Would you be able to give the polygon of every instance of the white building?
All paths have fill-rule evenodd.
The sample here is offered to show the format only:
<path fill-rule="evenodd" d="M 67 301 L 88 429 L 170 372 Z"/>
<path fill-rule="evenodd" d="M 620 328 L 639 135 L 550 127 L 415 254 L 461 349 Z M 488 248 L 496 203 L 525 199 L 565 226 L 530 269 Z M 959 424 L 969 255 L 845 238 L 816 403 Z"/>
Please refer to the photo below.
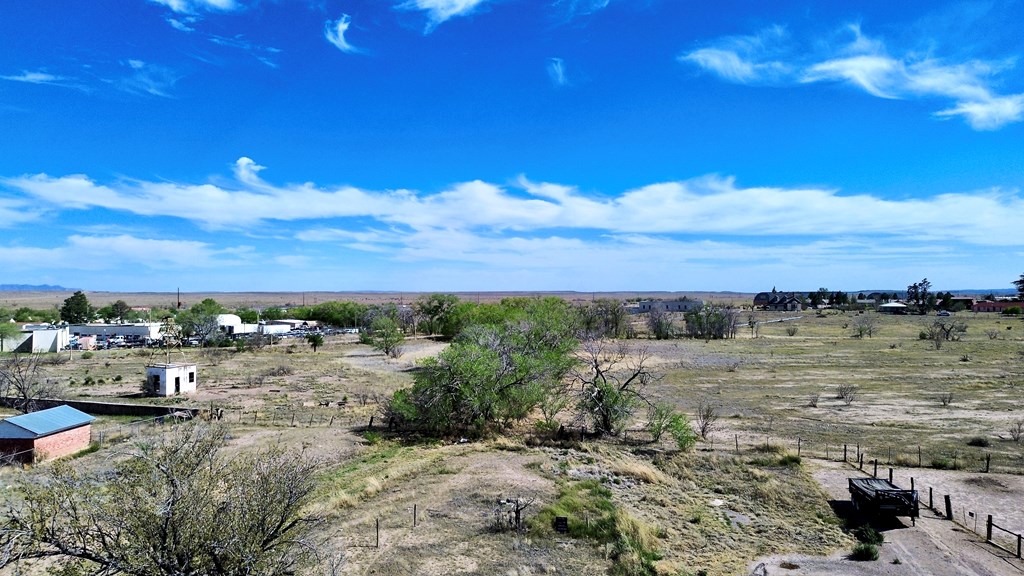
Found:
<path fill-rule="evenodd" d="M 637 302 L 637 313 L 646 313 L 656 310 L 664 312 L 688 312 L 702 307 L 704 303 L 703 300 L 695 299 L 685 299 L 681 300 L 648 300 Z"/>
<path fill-rule="evenodd" d="M 158 339 L 162 338 L 161 329 L 163 324 L 154 322 L 148 322 L 144 323 L 122 324 L 93 323 L 85 324 L 74 324 L 69 326 L 70 333 L 76 336 L 104 336 L 108 337 L 117 336 L 137 336 L 152 339 Z"/>
<path fill-rule="evenodd" d="M 4 342 L 4 349 L 27 353 L 36 353 L 57 352 L 66 349 L 70 343 L 70 334 L 67 326 L 55 326 L 47 324 L 27 324 L 22 327 L 22 333 L 15 346 L 8 348 L 9 340 Z"/>
<path fill-rule="evenodd" d="M 146 388 L 149 394 L 166 397 L 193 392 L 197 390 L 197 364 L 175 363 L 166 363 L 164 364 L 155 364 L 146 366 L 147 373 L 146 380 Z"/>

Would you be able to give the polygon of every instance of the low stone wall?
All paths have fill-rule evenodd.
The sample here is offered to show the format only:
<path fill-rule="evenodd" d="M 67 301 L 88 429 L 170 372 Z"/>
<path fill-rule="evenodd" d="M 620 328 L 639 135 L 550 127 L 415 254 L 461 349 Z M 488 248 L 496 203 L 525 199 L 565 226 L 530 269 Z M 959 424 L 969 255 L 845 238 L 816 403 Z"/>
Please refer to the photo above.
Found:
<path fill-rule="evenodd" d="M 194 417 L 198 415 L 200 409 L 180 406 L 165 406 L 92 401 L 49 399 L 41 399 L 36 401 L 40 408 L 44 409 L 62 405 L 67 405 L 91 415 L 122 415 L 142 417 L 150 417 L 166 415 L 176 412 L 185 412 L 190 414 Z M 0 402 L 7 406 L 11 405 L 10 399 L 4 397 Z"/>

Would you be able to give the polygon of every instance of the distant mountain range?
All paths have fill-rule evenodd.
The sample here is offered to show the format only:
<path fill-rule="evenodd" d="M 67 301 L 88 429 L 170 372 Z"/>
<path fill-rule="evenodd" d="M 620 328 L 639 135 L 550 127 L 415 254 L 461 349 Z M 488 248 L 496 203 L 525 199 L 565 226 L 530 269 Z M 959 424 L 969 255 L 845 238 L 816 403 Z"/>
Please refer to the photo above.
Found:
<path fill-rule="evenodd" d="M 37 285 L 15 284 L 0 284 L 0 291 L 68 291 L 71 289 L 56 285 Z"/>

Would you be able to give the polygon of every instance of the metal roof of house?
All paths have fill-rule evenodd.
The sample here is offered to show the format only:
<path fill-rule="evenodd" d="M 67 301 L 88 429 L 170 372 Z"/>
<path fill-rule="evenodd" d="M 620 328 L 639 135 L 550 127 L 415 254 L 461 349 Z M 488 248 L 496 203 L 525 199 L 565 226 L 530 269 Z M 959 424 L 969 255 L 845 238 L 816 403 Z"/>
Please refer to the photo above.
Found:
<path fill-rule="evenodd" d="M 69 406 L 63 405 L 52 408 L 8 418 L 2 422 L 6 425 L 13 425 L 29 433 L 36 438 L 45 436 L 87 424 L 91 423 L 96 418 Z"/>

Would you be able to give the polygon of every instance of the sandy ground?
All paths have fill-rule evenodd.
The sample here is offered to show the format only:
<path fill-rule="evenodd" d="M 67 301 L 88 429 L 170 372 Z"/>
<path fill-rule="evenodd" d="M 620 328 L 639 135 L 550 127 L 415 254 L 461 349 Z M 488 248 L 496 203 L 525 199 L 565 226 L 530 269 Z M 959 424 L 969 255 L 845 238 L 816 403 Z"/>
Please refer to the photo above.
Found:
<path fill-rule="evenodd" d="M 776 556 L 763 559 L 751 564 L 751 571 L 762 562 L 769 574 L 864 576 L 904 575 L 925 576 L 1018 576 L 1024 572 L 1024 563 L 1013 555 L 983 541 L 982 537 L 930 510 L 923 509 L 915 526 L 908 518 L 890 519 L 877 526 L 885 537 L 885 543 L 879 547 L 880 559 L 873 562 L 857 562 L 846 558 L 845 553 L 825 558 L 813 557 Z M 980 485 L 972 480 L 977 474 L 914 469 L 915 487 L 920 490 L 925 483 L 945 486 L 966 505 L 983 504 L 1012 513 L 1008 523 L 1020 521 L 1019 487 L 1024 479 L 999 475 L 985 476 L 992 479 Z M 807 461 L 814 475 L 832 499 L 830 503 L 840 516 L 850 513 L 847 478 L 864 474 L 843 463 L 823 461 Z M 902 487 L 909 487 L 909 474 L 894 474 L 894 482 Z M 1016 497 L 1009 489 L 993 488 L 996 482 L 1019 486 Z M 984 532 L 984 518 L 979 523 L 979 529 Z M 922 501 L 927 504 L 927 487 Z"/>

